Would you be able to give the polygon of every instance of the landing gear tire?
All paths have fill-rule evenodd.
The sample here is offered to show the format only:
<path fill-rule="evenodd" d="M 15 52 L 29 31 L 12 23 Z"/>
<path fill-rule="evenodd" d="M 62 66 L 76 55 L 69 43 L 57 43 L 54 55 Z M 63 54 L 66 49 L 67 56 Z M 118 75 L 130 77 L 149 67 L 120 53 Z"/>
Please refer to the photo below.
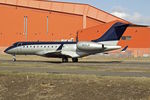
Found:
<path fill-rule="evenodd" d="M 72 62 L 78 62 L 78 58 L 72 58 Z"/>
<path fill-rule="evenodd" d="M 62 58 L 62 62 L 65 63 L 69 62 L 68 61 L 68 59 L 69 58 L 66 57 Z"/>
<path fill-rule="evenodd" d="M 13 58 L 13 62 L 16 62 L 16 58 Z"/>

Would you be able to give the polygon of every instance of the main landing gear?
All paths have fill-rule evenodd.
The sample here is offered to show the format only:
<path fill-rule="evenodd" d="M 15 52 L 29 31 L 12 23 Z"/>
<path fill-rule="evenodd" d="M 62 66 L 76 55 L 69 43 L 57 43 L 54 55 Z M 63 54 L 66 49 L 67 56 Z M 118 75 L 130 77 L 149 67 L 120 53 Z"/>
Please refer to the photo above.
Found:
<path fill-rule="evenodd" d="M 67 57 L 63 57 L 62 60 L 62 62 L 67 63 L 68 62 L 68 58 Z"/>
<path fill-rule="evenodd" d="M 69 61 L 67 57 L 63 57 L 62 60 L 63 63 L 68 63 L 68 61 Z M 78 58 L 72 58 L 72 62 L 78 62 Z"/>
<path fill-rule="evenodd" d="M 78 58 L 72 58 L 72 62 L 78 62 Z"/>
<path fill-rule="evenodd" d="M 13 57 L 12 61 L 15 62 L 16 62 L 16 55 L 13 55 Z"/>

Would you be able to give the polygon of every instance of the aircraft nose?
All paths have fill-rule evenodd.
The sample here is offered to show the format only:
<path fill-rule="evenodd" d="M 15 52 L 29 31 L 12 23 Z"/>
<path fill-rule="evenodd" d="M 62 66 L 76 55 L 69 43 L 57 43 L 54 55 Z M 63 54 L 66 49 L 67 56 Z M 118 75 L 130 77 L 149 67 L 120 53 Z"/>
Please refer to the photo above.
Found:
<path fill-rule="evenodd" d="M 9 54 L 10 52 L 10 50 L 12 47 L 13 46 L 9 47 L 3 51 L 6 53 Z"/>
<path fill-rule="evenodd" d="M 8 49 L 5 49 L 4 52 L 7 53 L 8 53 Z"/>

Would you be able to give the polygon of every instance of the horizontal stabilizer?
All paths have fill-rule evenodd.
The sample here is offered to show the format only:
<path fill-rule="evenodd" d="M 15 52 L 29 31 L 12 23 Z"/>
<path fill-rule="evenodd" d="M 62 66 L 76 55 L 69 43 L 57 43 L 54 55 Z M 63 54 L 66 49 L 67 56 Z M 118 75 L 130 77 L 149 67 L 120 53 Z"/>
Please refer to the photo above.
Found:
<path fill-rule="evenodd" d="M 128 46 L 125 47 L 120 51 L 125 52 L 127 50 Z"/>

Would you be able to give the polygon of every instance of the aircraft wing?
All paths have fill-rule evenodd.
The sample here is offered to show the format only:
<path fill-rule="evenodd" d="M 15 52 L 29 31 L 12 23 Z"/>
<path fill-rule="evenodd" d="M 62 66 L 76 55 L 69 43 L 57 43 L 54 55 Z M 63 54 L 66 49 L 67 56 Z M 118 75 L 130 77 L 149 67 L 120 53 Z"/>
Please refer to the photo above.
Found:
<path fill-rule="evenodd" d="M 60 49 L 59 51 L 48 51 L 44 50 L 44 51 L 37 52 L 36 54 L 42 56 L 50 54 L 61 54 L 61 53 Z"/>

